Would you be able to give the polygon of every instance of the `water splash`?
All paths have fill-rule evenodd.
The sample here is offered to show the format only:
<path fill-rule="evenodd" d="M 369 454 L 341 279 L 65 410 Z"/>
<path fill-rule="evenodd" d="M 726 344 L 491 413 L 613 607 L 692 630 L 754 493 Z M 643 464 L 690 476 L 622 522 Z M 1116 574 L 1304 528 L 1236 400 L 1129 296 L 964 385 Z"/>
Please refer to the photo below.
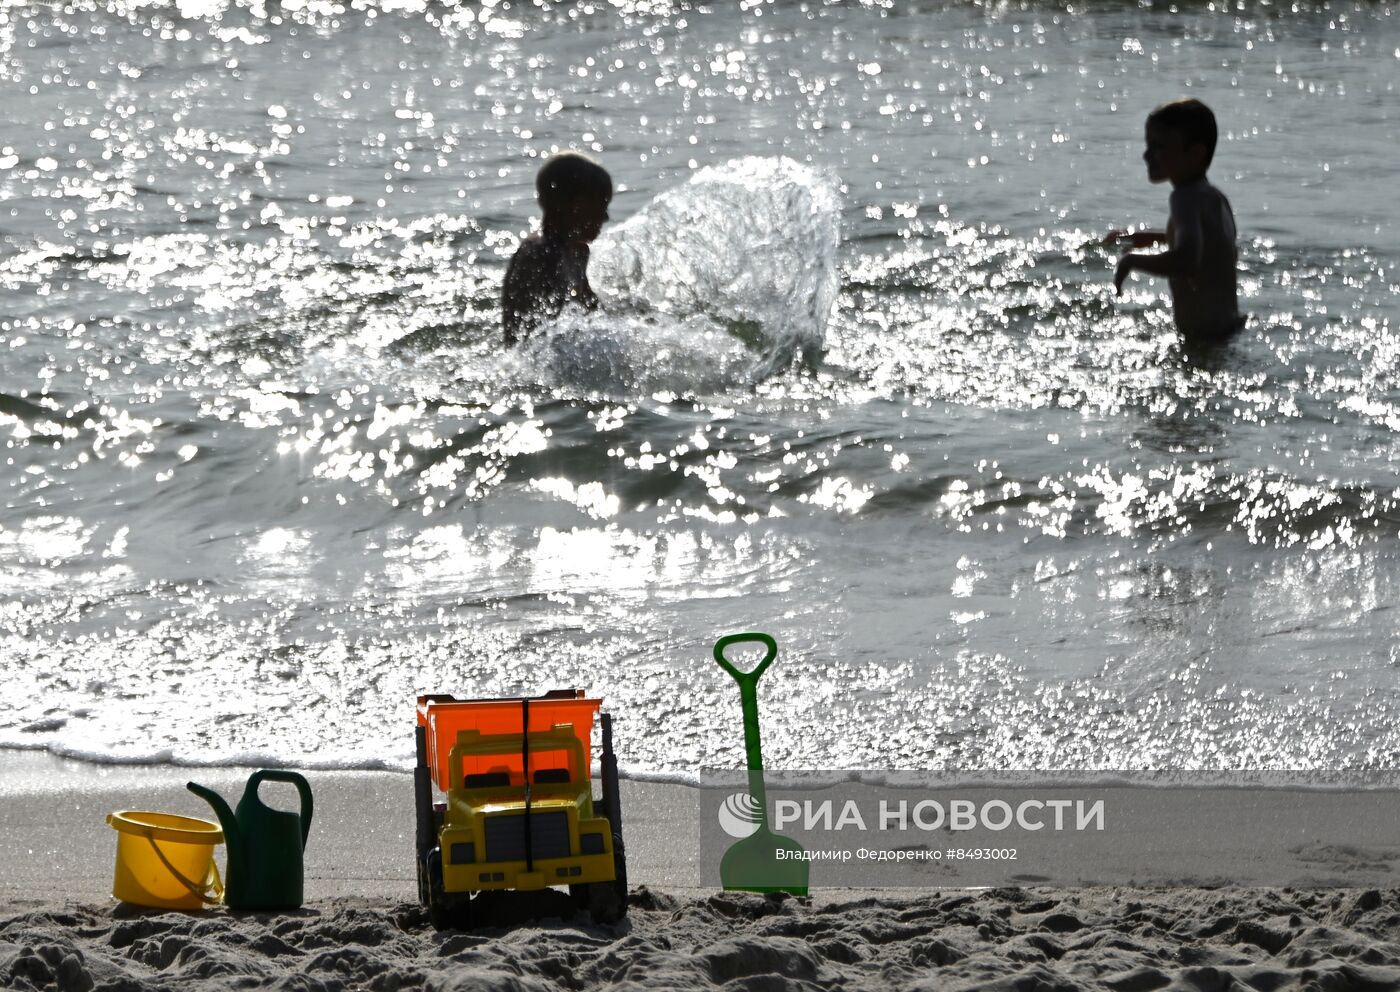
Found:
<path fill-rule="evenodd" d="M 522 378 L 538 378 L 542 373 L 552 386 L 623 397 L 661 393 L 713 394 L 753 379 L 756 358 L 744 342 L 710 318 L 696 313 L 676 320 L 661 314 L 586 313 L 572 308 L 534 336 L 510 360 L 518 367 Z"/>
<path fill-rule="evenodd" d="M 819 353 L 838 286 L 837 254 L 840 240 L 840 194 L 835 178 L 788 158 L 747 157 L 698 170 L 688 182 L 663 192 L 632 217 L 606 232 L 593 249 L 589 280 L 613 309 L 640 311 L 677 322 L 689 332 L 705 326 L 744 342 L 761 356 L 746 369 L 752 381 L 786 368 L 795 356 Z M 711 338 L 695 344 L 695 358 L 713 362 L 714 342 Z M 721 345 L 722 366 L 732 353 Z"/>

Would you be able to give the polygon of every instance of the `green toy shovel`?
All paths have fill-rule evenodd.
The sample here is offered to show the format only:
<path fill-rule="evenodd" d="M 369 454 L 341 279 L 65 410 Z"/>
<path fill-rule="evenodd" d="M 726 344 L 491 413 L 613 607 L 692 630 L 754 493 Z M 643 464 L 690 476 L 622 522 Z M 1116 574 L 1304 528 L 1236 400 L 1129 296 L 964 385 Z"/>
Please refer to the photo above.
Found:
<path fill-rule="evenodd" d="M 722 858 L 720 872 L 723 889 L 762 892 L 782 891 L 805 896 L 808 891 L 809 869 L 805 849 L 791 839 L 771 832 L 768 821 L 764 773 L 760 742 L 757 691 L 758 679 L 776 657 L 777 647 L 774 638 L 765 633 L 751 632 L 727 635 L 719 639 L 714 646 L 714 656 L 719 665 L 735 679 L 740 688 L 745 733 L 749 794 L 756 807 L 758 826 L 755 832 L 731 845 Z M 723 655 L 726 648 L 737 643 L 760 643 L 767 649 L 764 658 L 749 672 L 741 672 Z"/>

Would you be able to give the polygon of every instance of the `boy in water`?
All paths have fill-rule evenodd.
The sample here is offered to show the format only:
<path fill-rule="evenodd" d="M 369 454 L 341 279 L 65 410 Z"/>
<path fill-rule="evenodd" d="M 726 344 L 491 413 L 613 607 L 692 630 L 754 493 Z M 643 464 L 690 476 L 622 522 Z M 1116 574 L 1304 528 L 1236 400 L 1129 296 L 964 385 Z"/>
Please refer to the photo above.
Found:
<path fill-rule="evenodd" d="M 1166 231 L 1112 232 L 1103 240 L 1105 245 L 1126 237 L 1138 250 L 1165 242 L 1168 250 L 1157 253 L 1129 252 L 1121 257 L 1114 276 L 1115 289 L 1121 296 L 1123 282 L 1133 270 L 1168 277 L 1176 325 L 1184 336 L 1198 343 L 1224 339 L 1244 325 L 1237 304 L 1235 222 L 1228 199 L 1205 178 L 1217 143 L 1217 124 L 1212 111 L 1197 99 L 1182 99 L 1163 104 L 1152 111 L 1146 120 L 1144 158 L 1151 183 L 1171 182 L 1170 217 Z"/>
<path fill-rule="evenodd" d="M 575 302 L 587 310 L 596 310 L 599 301 L 586 280 L 590 245 L 608 218 L 607 208 L 614 192 L 610 175 L 600 164 L 581 154 L 569 151 L 551 156 L 538 171 L 536 182 L 537 195 L 542 211 L 541 229 L 524 240 L 509 263 L 503 283 L 502 316 L 505 345 L 510 346 L 541 323 L 558 315 L 566 303 Z"/>

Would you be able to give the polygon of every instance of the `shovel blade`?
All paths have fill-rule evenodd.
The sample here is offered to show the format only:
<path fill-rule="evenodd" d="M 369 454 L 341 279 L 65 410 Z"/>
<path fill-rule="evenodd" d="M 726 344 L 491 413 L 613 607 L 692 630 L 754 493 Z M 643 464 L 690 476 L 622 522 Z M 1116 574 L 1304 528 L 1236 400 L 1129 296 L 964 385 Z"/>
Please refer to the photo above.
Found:
<path fill-rule="evenodd" d="M 791 839 L 774 833 L 762 826 L 756 833 L 731 845 L 722 858 L 720 871 L 723 888 L 729 891 L 775 892 L 781 891 L 796 895 L 807 895 L 810 864 L 805 858 L 805 849 Z"/>

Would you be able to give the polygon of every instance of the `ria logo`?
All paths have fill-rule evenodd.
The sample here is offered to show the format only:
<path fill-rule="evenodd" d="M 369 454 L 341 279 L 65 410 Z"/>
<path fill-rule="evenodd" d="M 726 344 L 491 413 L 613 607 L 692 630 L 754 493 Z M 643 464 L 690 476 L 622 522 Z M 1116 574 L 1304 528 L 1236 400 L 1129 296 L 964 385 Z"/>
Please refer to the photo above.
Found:
<path fill-rule="evenodd" d="M 737 839 L 747 838 L 755 833 L 763 821 L 763 811 L 753 797 L 748 792 L 736 792 L 725 799 L 718 809 L 717 815 L 720 827 L 730 836 Z"/>

